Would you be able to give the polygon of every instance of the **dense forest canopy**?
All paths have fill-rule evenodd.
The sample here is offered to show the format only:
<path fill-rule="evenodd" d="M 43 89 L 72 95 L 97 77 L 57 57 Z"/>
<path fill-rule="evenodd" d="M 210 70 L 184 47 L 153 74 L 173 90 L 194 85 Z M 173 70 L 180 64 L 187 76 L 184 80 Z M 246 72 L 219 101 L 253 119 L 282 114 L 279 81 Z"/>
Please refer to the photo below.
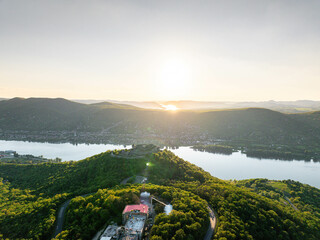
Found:
<path fill-rule="evenodd" d="M 2 183 L 4 179 L 0 178 L 0 239 L 47 239 L 51 237 L 57 213 L 58 206 L 67 199 L 67 194 L 57 194 L 52 197 L 45 197 L 41 194 L 35 194 L 30 190 L 22 190 L 17 188 L 13 188 L 9 182 Z"/>
<path fill-rule="evenodd" d="M 148 158 L 127 159 L 121 157 L 117 157 L 117 151 L 114 151 L 114 156 L 112 156 L 110 151 L 79 161 L 75 161 L 56 163 L 30 164 L 0 164 L 0 176 L 11 182 L 16 187 L 23 189 L 29 189 L 33 191 L 51 196 L 57 193 L 81 194 L 95 191 L 100 188 L 113 186 L 119 183 L 122 179 L 136 174 L 140 172 L 145 168 Z"/>
<path fill-rule="evenodd" d="M 163 200 L 173 204 L 173 211 L 168 216 L 164 213 L 160 213 L 156 216 L 154 224 L 151 231 L 151 240 L 162 239 L 187 239 L 194 240 L 203 238 L 208 226 L 208 213 L 206 201 L 191 193 L 171 187 L 152 185 L 149 184 L 144 186 L 138 185 L 125 186 L 108 189 L 100 190 L 95 194 L 84 198 L 80 197 L 74 198 L 71 202 L 67 213 L 66 230 L 60 234 L 57 238 L 62 239 L 77 239 L 82 238 L 87 239 L 91 239 L 97 231 L 97 229 L 101 229 L 107 223 L 114 221 L 121 225 L 121 214 L 125 205 L 139 203 L 139 196 L 142 189 Z"/>
<path fill-rule="evenodd" d="M 156 219 L 157 224 L 151 234 L 155 240 L 175 239 L 174 236 L 190 236 L 185 239 L 197 239 L 195 234 L 203 234 L 204 227 L 209 219 L 202 214 L 207 213 L 203 203 L 207 203 L 217 212 L 218 222 L 214 239 L 224 240 L 229 239 L 253 239 L 257 240 L 270 239 L 320 239 L 319 201 L 320 190 L 306 185 L 291 181 L 274 181 L 255 179 L 251 180 L 231 182 L 218 179 L 194 165 L 187 162 L 176 156 L 170 151 L 165 150 L 135 158 L 123 158 L 120 151 L 102 153 L 78 162 L 33 164 L 0 164 L 1 190 L 1 227 L 0 233 L 6 238 L 13 239 L 22 238 L 45 239 L 51 235 L 55 224 L 58 207 L 67 199 L 72 199 L 67 216 L 66 228 L 59 236 L 64 239 L 90 239 L 95 232 L 99 231 L 106 222 L 119 220 L 119 210 L 127 203 L 135 202 L 142 185 L 132 185 L 118 186 L 122 180 L 131 176 L 145 173 L 147 164 L 148 182 L 159 185 L 145 185 L 145 189 L 162 198 L 172 202 L 176 211 L 174 215 L 166 217 L 160 214 Z M 195 212 L 200 211 L 197 218 L 191 217 L 185 225 L 177 223 L 188 215 L 189 211 Z M 87 231 L 80 231 L 81 221 L 85 223 L 91 219 L 95 219 L 88 227 Z M 91 195 L 84 197 L 76 197 L 87 193 Z M 96 212 L 96 218 L 89 217 Z M 171 226 L 169 231 L 165 226 Z M 11 225 L 16 228 L 13 232 Z M 175 197 L 181 199 L 180 203 Z M 107 215 L 111 217 L 106 219 Z"/>

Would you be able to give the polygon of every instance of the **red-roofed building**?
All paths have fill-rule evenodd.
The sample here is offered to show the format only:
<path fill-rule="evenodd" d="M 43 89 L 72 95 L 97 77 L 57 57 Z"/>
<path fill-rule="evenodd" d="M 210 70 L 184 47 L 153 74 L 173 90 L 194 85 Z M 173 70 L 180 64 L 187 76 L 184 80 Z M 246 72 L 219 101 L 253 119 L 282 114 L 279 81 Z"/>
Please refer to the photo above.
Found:
<path fill-rule="evenodd" d="M 123 222 L 125 223 L 128 219 L 131 216 L 135 215 L 139 215 L 146 216 L 147 219 L 149 214 L 149 209 L 148 205 L 142 204 L 138 204 L 136 205 L 127 205 L 123 211 Z"/>

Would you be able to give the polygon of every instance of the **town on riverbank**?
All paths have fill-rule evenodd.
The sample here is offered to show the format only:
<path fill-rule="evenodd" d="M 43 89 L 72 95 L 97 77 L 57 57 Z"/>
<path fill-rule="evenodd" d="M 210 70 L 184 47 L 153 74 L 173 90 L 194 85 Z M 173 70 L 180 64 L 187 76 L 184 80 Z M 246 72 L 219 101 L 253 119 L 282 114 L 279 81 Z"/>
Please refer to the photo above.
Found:
<path fill-rule="evenodd" d="M 7 150 L 3 151 L 0 151 L 0 163 L 10 163 L 29 164 L 34 164 L 46 162 L 61 162 L 61 158 L 56 157 L 55 159 L 51 159 L 45 158 L 42 156 L 36 156 L 29 154 L 21 155 L 16 152 L 17 151 L 11 150 Z"/>

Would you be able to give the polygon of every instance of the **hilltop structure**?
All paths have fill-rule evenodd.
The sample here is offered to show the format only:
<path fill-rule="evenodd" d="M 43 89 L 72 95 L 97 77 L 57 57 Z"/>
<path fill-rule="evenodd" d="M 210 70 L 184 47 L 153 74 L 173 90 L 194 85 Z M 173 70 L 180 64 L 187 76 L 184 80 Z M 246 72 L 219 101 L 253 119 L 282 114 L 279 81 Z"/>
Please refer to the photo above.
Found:
<path fill-rule="evenodd" d="M 152 144 L 140 144 L 138 145 L 132 145 L 132 148 L 130 149 L 121 150 L 118 155 L 120 157 L 133 158 L 145 156 L 147 154 L 155 153 L 159 151 L 160 149 L 160 148 Z"/>
<path fill-rule="evenodd" d="M 123 223 L 126 223 L 128 220 L 129 219 L 135 216 L 143 216 L 147 218 L 148 218 L 149 214 L 149 209 L 148 205 L 143 204 L 139 204 L 137 205 L 127 205 L 124 210 L 122 214 L 123 216 Z"/>
<path fill-rule="evenodd" d="M 172 205 L 167 205 L 154 197 L 148 192 L 141 192 L 140 197 L 140 204 L 136 204 L 126 205 L 122 213 L 122 226 L 113 225 L 109 225 L 101 236 L 99 240 L 138 240 L 147 239 L 148 234 L 153 224 L 152 225 L 155 215 L 154 208 L 152 204 L 152 199 L 163 205 L 167 207 L 171 207 L 171 210 L 165 209 L 165 213 L 169 214 L 172 209 Z"/>
<path fill-rule="evenodd" d="M 147 198 L 145 191 L 142 195 L 146 204 L 140 204 L 126 205 L 122 213 L 123 226 L 118 227 L 117 225 L 109 225 L 101 236 L 99 240 L 141 240 L 143 237 L 146 228 L 148 230 L 147 221 L 150 215 L 151 209 L 148 203 L 150 203 L 150 196 L 149 192 Z M 150 225 L 149 228 L 150 230 Z"/>

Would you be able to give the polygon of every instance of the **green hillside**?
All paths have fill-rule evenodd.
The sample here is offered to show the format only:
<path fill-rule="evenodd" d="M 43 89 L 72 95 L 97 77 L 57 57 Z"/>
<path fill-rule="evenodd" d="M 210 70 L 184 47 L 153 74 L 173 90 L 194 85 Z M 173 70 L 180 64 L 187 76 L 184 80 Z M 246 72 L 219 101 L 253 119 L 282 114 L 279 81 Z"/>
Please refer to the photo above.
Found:
<path fill-rule="evenodd" d="M 320 239 L 320 231 L 319 208 L 317 204 L 320 200 L 320 190 L 309 186 L 289 181 L 278 182 L 253 180 L 234 182 L 224 181 L 213 177 L 202 169 L 179 158 L 167 150 L 152 154 L 142 155 L 138 158 L 124 158 L 125 154 L 118 151 L 103 153 L 78 162 L 39 164 L 35 165 L 29 164 L 0 164 L 0 177 L 8 181 L 1 182 L 0 207 L 0 217 L 1 227 L 0 234 L 11 239 L 24 238 L 47 239 L 53 229 L 58 207 L 65 199 L 99 190 L 95 195 L 74 199 L 68 212 L 67 225 L 68 231 L 61 233 L 61 239 L 91 239 L 93 234 L 102 228 L 106 214 L 115 220 L 119 218 L 118 208 L 109 207 L 116 203 L 120 210 L 122 205 L 136 199 L 131 193 L 136 195 L 141 185 L 118 187 L 119 182 L 126 177 L 143 173 L 147 162 L 149 162 L 148 173 L 150 182 L 159 185 L 147 187 L 152 191 L 156 190 L 157 194 L 167 187 L 173 187 L 163 197 L 168 197 L 178 189 L 185 190 L 180 194 L 187 194 L 184 199 L 196 198 L 200 201 L 207 201 L 217 213 L 219 222 L 214 238 L 219 240 L 232 239 Z M 158 235 L 153 239 L 172 239 L 177 231 L 161 231 L 154 230 L 153 234 Z M 186 216 L 191 202 L 184 202 L 177 210 L 181 211 L 180 217 Z M 161 218 L 162 226 L 170 226 L 173 220 L 169 218 Z M 85 223 L 92 220 L 87 229 L 79 231 L 78 224 Z M 292 207 L 287 200 L 282 201 L 286 195 L 298 209 Z M 197 239 L 191 231 L 188 239 Z M 204 223 L 199 220 L 199 227 Z M 119 197 L 119 202 L 113 201 Z M 96 218 L 89 218 L 94 214 Z M 189 234 L 185 228 L 184 233 Z M 126 192 L 132 195 L 123 194 Z"/>
<path fill-rule="evenodd" d="M 300 114 L 286 114 L 266 109 L 256 108 L 209 111 L 172 111 L 142 109 L 126 105 L 105 102 L 87 105 L 73 102 L 63 99 L 41 99 L 35 98 L 25 99 L 15 98 L 15 99 L 0 101 L 0 138 L 6 139 L 42 141 L 99 142 L 107 142 L 110 138 L 115 139 L 120 143 L 127 144 L 138 142 L 142 139 L 146 139 L 150 142 L 159 143 L 165 145 L 194 145 L 200 141 L 214 143 L 215 139 L 222 140 L 225 144 L 237 148 L 249 148 L 250 154 L 255 157 L 263 157 L 270 156 L 282 159 L 298 158 L 302 160 L 304 155 L 308 159 L 320 159 L 320 112 L 316 112 Z"/>
<path fill-rule="evenodd" d="M 126 105 L 107 103 L 108 102 L 88 105 L 74 102 L 64 99 L 31 98 L 27 99 L 16 98 L 0 102 L 0 129 L 5 130 L 50 131 L 61 131 L 65 130 L 80 131 L 97 131 L 110 126 L 129 116 L 134 115 L 135 111 L 130 111 L 137 108 Z"/>
<path fill-rule="evenodd" d="M 320 207 L 319 205 L 320 191 L 314 187 L 291 180 L 285 180 L 279 181 L 264 179 L 250 179 L 246 180 L 236 181 L 235 184 L 236 186 L 248 188 L 253 191 L 261 195 L 265 196 L 274 200 L 278 200 L 280 204 L 284 204 L 288 205 L 292 203 L 297 211 L 310 212 L 314 213 L 320 220 Z"/>
<path fill-rule="evenodd" d="M 148 159 L 143 157 L 135 159 L 127 159 L 118 157 L 118 152 L 115 150 L 112 157 L 110 152 L 102 153 L 80 161 L 75 162 L 32 164 L 10 164 L 0 163 L 0 239 L 2 239 L 1 234 L 6 238 L 15 239 L 48 239 L 52 234 L 56 218 L 57 210 L 60 204 L 73 196 L 94 192 L 101 188 L 111 187 L 117 185 L 121 180 L 141 172 L 144 168 Z"/>
<path fill-rule="evenodd" d="M 274 143 L 279 142 L 297 142 L 301 141 L 301 138 L 307 138 L 306 140 L 312 141 L 320 137 L 312 132 L 320 130 L 306 123 L 302 117 L 299 122 L 294 114 L 285 114 L 266 109 L 252 108 L 247 109 L 218 111 L 217 111 L 206 112 L 199 115 L 199 117 L 195 119 L 195 123 L 199 125 L 202 129 L 206 130 L 213 135 L 219 138 L 223 138 L 235 140 L 250 140 L 260 142 L 265 142 L 265 141 Z M 299 116 L 303 116 L 307 114 L 302 114 Z M 317 125 L 320 126 L 320 120 Z"/>
<path fill-rule="evenodd" d="M 31 190 L 35 193 L 41 193 L 50 196 L 57 194 L 58 193 L 79 194 L 95 191 L 100 188 L 113 186 L 117 184 L 123 179 L 141 172 L 145 167 L 147 160 L 146 158 L 129 159 L 113 156 L 112 157 L 111 152 L 105 152 L 80 161 L 73 161 L 57 163 L 29 164 L 0 164 L 0 177 L 1 177 L 7 180 L 15 187 L 22 189 L 27 189 Z"/>
<path fill-rule="evenodd" d="M 94 234 L 105 225 L 106 221 L 110 222 L 115 221 L 120 225 L 122 221 L 121 214 L 126 204 L 134 204 L 139 203 L 139 196 L 142 189 L 163 200 L 173 204 L 173 210 L 170 215 L 159 213 L 155 219 L 155 223 L 152 228 L 151 235 L 151 240 L 162 239 L 171 239 L 172 236 L 175 239 L 203 239 L 208 226 L 208 213 L 206 201 L 195 195 L 177 188 L 149 184 L 144 186 L 138 185 L 125 186 L 112 189 L 108 189 L 100 190 L 95 194 L 84 198 L 80 197 L 74 198 L 71 202 L 67 215 L 66 230 L 57 237 L 59 239 L 91 239 Z"/>
<path fill-rule="evenodd" d="M 30 99 L 13 98 L 15 99 L 6 100 L 0 102 L 0 128 L 5 130 L 9 129 L 10 130 L 63 130 L 74 129 L 82 123 L 85 111 L 89 111 L 89 107 L 85 105 L 73 102 L 63 99 L 29 98 Z"/>

